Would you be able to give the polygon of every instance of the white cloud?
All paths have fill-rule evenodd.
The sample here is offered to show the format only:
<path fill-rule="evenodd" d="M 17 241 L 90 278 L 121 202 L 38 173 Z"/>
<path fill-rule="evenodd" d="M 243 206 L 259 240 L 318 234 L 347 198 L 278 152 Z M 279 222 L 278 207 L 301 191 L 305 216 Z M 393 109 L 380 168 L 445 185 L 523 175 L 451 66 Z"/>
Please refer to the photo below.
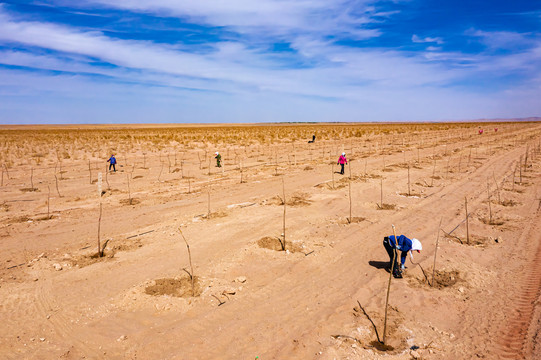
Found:
<path fill-rule="evenodd" d="M 417 43 L 435 43 L 440 45 L 444 43 L 443 39 L 439 37 L 428 37 L 422 38 L 415 34 L 413 35 L 412 36 L 412 42 Z"/>

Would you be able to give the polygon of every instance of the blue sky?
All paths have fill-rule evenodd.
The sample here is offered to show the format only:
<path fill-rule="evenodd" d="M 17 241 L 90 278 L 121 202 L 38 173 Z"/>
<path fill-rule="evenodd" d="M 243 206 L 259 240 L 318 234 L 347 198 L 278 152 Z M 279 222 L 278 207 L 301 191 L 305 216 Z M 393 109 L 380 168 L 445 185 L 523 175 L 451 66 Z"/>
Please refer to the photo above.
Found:
<path fill-rule="evenodd" d="M 379 1 L 357 0 L 211 0 L 207 1 L 143 0 L 56 0 L 24 1 L 0 1 L 0 124 L 61 123 L 136 123 L 171 122 L 188 123 L 314 121 L 430 121 L 541 116 L 541 1 L 427 1 L 409 0 Z"/>

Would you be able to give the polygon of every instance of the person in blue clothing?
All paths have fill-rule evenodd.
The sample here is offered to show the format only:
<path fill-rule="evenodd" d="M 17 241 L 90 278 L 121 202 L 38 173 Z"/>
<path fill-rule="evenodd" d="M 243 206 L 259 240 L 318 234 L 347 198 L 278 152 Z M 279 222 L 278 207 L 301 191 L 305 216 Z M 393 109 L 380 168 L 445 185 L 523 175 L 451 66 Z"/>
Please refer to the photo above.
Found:
<path fill-rule="evenodd" d="M 416 238 L 410 239 L 403 235 L 398 236 L 396 240 L 394 235 L 384 237 L 383 244 L 390 258 L 389 264 L 395 278 L 402 278 L 402 272 L 405 268 L 405 262 L 408 251 L 410 255 L 413 259 L 412 251 L 417 251 L 419 254 L 422 249 L 422 245 L 420 241 Z M 401 251 L 400 257 L 401 259 L 401 264 L 399 268 L 398 264 L 398 254 L 397 250 Z M 394 260 L 394 267 L 393 264 L 393 258 Z"/>
<path fill-rule="evenodd" d="M 115 173 L 116 171 L 116 161 L 117 163 L 115 156 L 113 155 L 115 154 L 111 155 L 110 159 L 109 159 L 106 161 L 110 163 L 109 167 L 109 171 L 111 170 L 111 166 L 113 169 Z"/>

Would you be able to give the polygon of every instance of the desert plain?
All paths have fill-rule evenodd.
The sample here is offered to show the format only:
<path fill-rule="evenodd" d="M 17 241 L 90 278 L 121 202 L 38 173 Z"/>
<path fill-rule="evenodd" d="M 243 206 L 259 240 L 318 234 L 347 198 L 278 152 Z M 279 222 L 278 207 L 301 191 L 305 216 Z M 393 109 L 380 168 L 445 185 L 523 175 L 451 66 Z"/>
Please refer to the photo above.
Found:
<path fill-rule="evenodd" d="M 0 126 L 0 324 L 0 359 L 257 359 L 540 359 L 541 219 L 540 163 L 541 151 L 541 122 L 529 121 L 503 121 L 499 122 L 385 124 L 134 125 L 66 126 Z M 389 279 L 389 260 L 381 240 L 394 232 L 422 241 L 423 251 L 407 258 L 403 279 Z M 338 156 L 345 151 L 348 162 L 343 175 L 339 173 Z M 109 171 L 107 159 L 115 153 L 118 171 Z M 221 153 L 223 166 L 217 168 L 214 152 Z"/>

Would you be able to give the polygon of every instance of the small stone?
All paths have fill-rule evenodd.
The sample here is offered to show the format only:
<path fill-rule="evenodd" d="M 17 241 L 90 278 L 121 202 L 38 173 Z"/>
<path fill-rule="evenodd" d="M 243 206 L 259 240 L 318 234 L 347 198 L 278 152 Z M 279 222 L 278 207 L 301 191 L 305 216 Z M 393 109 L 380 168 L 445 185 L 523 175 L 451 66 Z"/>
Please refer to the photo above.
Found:
<path fill-rule="evenodd" d="M 120 336 L 117 340 L 118 341 L 123 341 L 127 339 L 127 336 L 125 335 Z"/>
<path fill-rule="evenodd" d="M 54 263 L 56 264 L 53 264 L 53 268 L 57 271 L 58 271 L 62 270 L 62 266 L 58 263 Z"/>
<path fill-rule="evenodd" d="M 38 278 L 34 278 L 33 281 L 38 281 L 39 279 Z"/>
<path fill-rule="evenodd" d="M 465 289 L 464 291 L 464 287 L 459 287 L 458 290 L 460 293 L 464 293 Z"/>
<path fill-rule="evenodd" d="M 33 341 L 31 342 L 35 341 L 35 338 L 31 338 L 30 341 Z"/>
<path fill-rule="evenodd" d="M 449 335 L 450 339 L 454 339 L 455 337 L 456 336 L 452 333 Z"/>
<path fill-rule="evenodd" d="M 412 359 L 421 359 L 421 356 L 417 351 L 413 350 L 411 352 L 410 350 L 410 355 Z"/>
<path fill-rule="evenodd" d="M 51 315 L 47 315 L 46 318 L 49 319 L 50 319 Z"/>
<path fill-rule="evenodd" d="M 502 243 L 503 239 L 501 237 L 497 237 L 495 240 L 496 243 Z"/>
<path fill-rule="evenodd" d="M 245 276 L 240 276 L 236 278 L 235 281 L 236 282 L 241 283 L 245 283 L 247 279 Z"/>
<path fill-rule="evenodd" d="M 43 338 L 39 338 L 40 341 L 43 342 L 46 340 L 46 339 L 42 337 Z"/>

